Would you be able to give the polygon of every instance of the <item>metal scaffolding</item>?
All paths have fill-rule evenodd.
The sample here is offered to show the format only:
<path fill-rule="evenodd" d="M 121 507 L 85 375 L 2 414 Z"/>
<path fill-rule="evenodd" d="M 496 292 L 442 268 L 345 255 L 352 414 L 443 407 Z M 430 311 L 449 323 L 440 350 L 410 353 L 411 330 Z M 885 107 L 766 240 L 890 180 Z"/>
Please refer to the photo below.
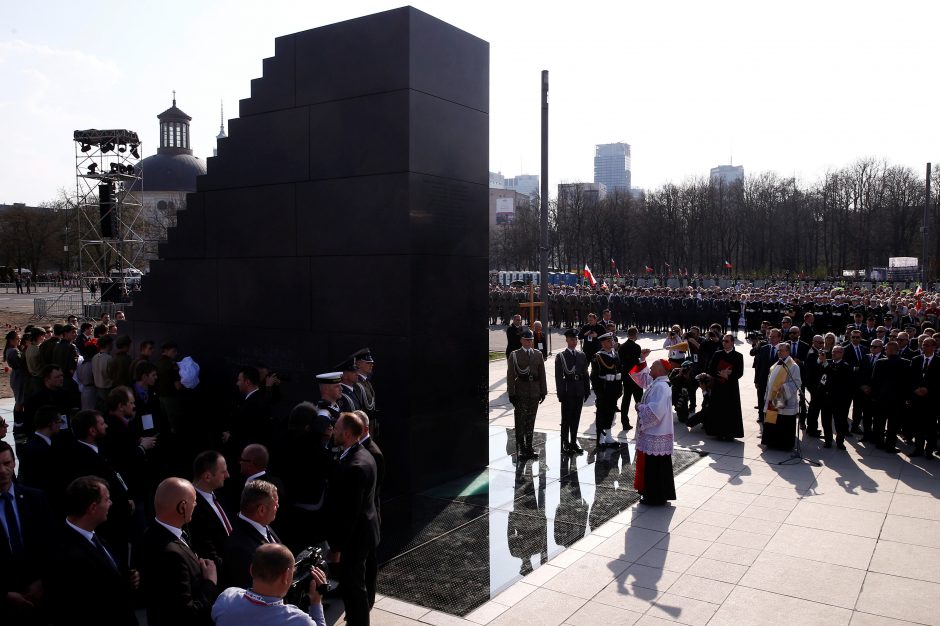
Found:
<path fill-rule="evenodd" d="M 124 284 L 129 273 L 139 275 L 138 266 L 144 259 L 144 246 L 146 241 L 141 232 L 145 221 L 139 194 L 132 194 L 130 190 L 141 191 L 143 187 L 141 170 L 137 165 L 140 159 L 140 141 L 136 132 L 122 129 L 102 130 L 90 129 L 73 132 L 76 166 L 76 214 L 77 236 L 79 242 L 78 267 L 82 277 L 87 272 L 92 274 L 91 279 L 103 287 L 115 276 L 119 278 L 115 286 Z M 83 310 L 86 297 L 84 288 L 81 297 Z"/>

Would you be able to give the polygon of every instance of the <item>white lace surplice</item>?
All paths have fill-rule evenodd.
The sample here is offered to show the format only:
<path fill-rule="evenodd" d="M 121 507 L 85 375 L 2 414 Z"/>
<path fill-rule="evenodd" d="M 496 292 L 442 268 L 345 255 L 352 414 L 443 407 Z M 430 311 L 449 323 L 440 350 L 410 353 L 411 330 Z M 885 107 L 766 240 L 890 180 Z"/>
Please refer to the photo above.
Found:
<path fill-rule="evenodd" d="M 634 381 L 645 390 L 642 399 L 637 405 L 638 422 L 636 440 L 636 450 L 649 455 L 660 456 L 672 454 L 674 433 L 673 428 L 671 392 L 667 377 L 662 376 L 653 380 L 643 362 L 641 370 L 629 373 Z"/>

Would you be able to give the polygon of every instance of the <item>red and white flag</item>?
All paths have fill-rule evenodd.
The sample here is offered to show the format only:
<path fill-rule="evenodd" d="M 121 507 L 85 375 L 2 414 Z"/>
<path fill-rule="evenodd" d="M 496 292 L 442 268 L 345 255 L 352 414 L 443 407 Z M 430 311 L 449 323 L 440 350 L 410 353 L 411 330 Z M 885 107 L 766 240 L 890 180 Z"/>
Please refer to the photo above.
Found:
<path fill-rule="evenodd" d="M 727 269 L 731 269 L 732 267 L 732 265 L 730 261 L 726 260 L 724 262 L 724 268 Z"/>
<path fill-rule="evenodd" d="M 588 265 L 586 264 L 583 271 L 583 277 L 588 280 L 591 286 L 594 287 L 596 284 L 596 280 Z"/>
<path fill-rule="evenodd" d="M 914 295 L 916 296 L 914 297 L 919 297 L 922 295 L 923 291 L 922 286 L 919 285 Z"/>
<path fill-rule="evenodd" d="M 653 268 L 649 266 L 645 266 L 645 272 L 650 274 L 654 272 L 654 270 Z"/>

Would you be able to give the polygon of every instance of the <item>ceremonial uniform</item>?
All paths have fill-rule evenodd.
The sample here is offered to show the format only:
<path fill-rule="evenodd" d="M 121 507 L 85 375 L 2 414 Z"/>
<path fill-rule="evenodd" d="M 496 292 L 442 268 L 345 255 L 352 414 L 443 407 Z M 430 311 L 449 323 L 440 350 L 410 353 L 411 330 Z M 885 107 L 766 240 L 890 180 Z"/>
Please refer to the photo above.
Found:
<path fill-rule="evenodd" d="M 610 431 L 615 415 L 618 400 L 623 391 L 621 360 L 612 349 L 610 351 L 600 350 L 593 356 L 591 368 L 591 380 L 596 396 L 596 435 L 598 445 L 616 445 L 617 441 L 612 438 Z M 613 340 L 610 333 L 601 336 L 600 340 Z"/>
<path fill-rule="evenodd" d="M 576 349 L 567 348 L 555 356 L 555 372 L 556 392 L 562 407 L 561 418 L 562 451 L 571 450 L 577 447 L 577 436 L 582 406 L 590 394 L 590 388 L 587 357 L 583 352 Z"/>
<path fill-rule="evenodd" d="M 534 349 L 523 347 L 511 353 L 508 359 L 507 379 L 509 400 L 514 405 L 515 431 L 517 450 L 520 455 L 530 456 L 534 454 L 532 446 L 535 422 L 538 406 L 547 394 L 547 387 L 543 355 Z M 525 331 L 523 338 L 532 339 L 532 331 Z"/>

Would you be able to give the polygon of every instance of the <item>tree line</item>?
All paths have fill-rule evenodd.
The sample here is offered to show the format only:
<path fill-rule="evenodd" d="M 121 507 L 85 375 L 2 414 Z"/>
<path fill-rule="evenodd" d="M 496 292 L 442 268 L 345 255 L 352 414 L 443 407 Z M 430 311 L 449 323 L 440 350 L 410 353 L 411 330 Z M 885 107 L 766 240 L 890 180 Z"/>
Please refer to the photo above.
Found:
<path fill-rule="evenodd" d="M 613 275 L 611 259 L 621 273 L 643 274 L 648 266 L 658 274 L 684 272 L 707 275 L 727 273 L 726 262 L 732 265 L 735 276 L 782 275 L 787 272 L 819 277 L 841 275 L 842 270 L 885 267 L 890 256 L 922 257 L 922 233 L 925 192 L 925 173 L 869 157 L 825 175 L 811 184 L 767 171 L 730 184 L 698 177 L 679 184 L 669 183 L 639 195 L 614 193 L 601 200 L 578 185 L 561 199 L 549 201 L 549 266 L 563 270 L 580 271 L 587 263 L 596 274 Z M 513 223 L 491 229 L 490 264 L 493 270 L 539 269 L 539 198 L 534 196 L 531 202 L 516 208 Z M 929 220 L 930 276 L 938 276 L 940 243 L 938 188 L 940 173 L 933 169 Z"/>

